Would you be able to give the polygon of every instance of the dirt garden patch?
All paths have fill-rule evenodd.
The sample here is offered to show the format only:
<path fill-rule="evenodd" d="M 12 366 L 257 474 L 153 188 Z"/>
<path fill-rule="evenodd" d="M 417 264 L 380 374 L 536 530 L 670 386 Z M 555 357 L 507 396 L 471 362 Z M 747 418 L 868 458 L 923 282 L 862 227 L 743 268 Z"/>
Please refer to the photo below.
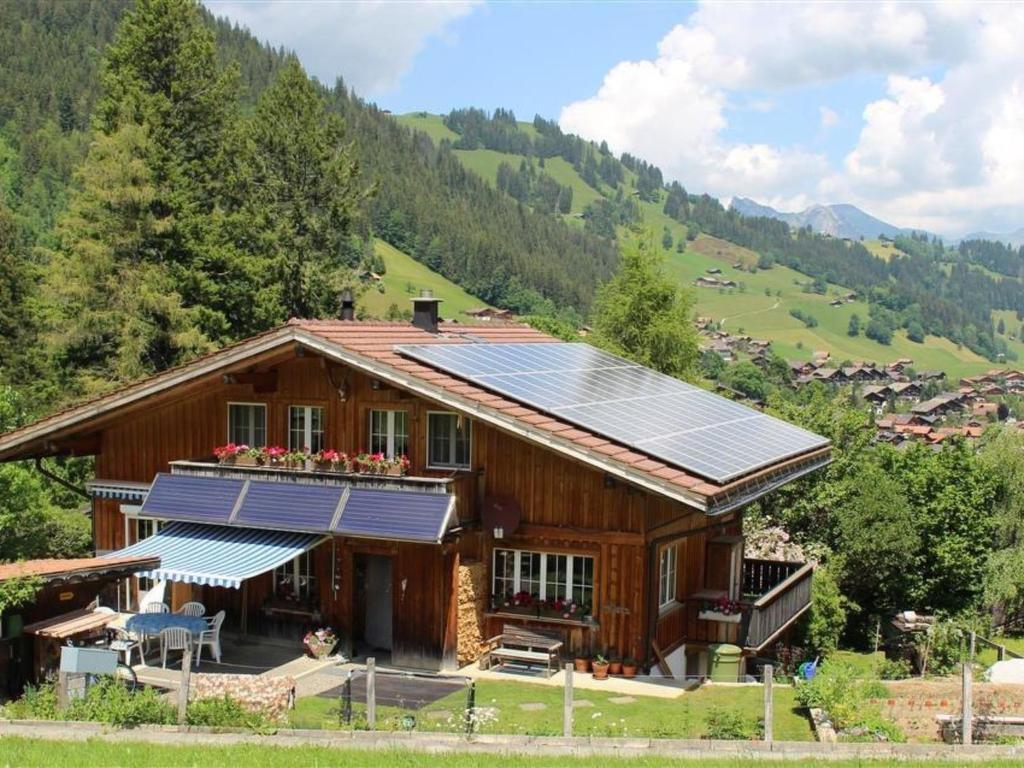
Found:
<path fill-rule="evenodd" d="M 896 722 L 909 741 L 919 742 L 936 742 L 941 740 L 941 733 L 936 718 L 937 714 L 959 715 L 961 708 L 961 682 L 958 677 L 944 680 L 910 680 L 887 683 L 890 693 L 888 698 L 874 701 L 880 706 L 883 716 Z M 976 681 L 973 686 L 974 694 L 974 712 L 975 716 L 992 715 L 1024 716 L 1024 685 L 995 684 Z"/>

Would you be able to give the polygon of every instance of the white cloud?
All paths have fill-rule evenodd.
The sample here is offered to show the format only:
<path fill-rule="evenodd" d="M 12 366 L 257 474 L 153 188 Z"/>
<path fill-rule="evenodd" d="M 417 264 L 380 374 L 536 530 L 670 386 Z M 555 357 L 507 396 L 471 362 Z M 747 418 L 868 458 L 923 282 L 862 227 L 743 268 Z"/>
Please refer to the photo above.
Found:
<path fill-rule="evenodd" d="M 204 0 L 205 5 L 217 16 L 224 16 L 248 28 L 261 39 L 297 52 L 306 70 L 330 86 L 340 75 L 361 94 L 373 96 L 397 87 L 399 80 L 431 37 L 444 36 L 450 23 L 472 12 L 474 0 L 453 0 L 449 2 L 374 2 L 370 0 L 350 0 L 346 2 L 318 2 L 314 0 L 293 0 L 289 2 L 254 2 L 242 0 Z"/>
<path fill-rule="evenodd" d="M 1024 53 L 1019 41 L 1024 35 L 1024 6 L 962 3 L 906 4 L 824 3 L 790 4 L 705 3 L 660 41 L 656 59 L 615 65 L 594 97 L 565 106 L 560 119 L 563 128 L 591 138 L 607 138 L 616 151 L 628 151 L 652 161 L 690 188 L 724 196 L 741 194 L 774 204 L 779 201 L 852 202 L 898 224 L 932 228 L 945 234 L 978 227 L 1016 228 L 1024 223 Z M 800 146 L 774 146 L 748 134 L 742 142 L 728 131 L 730 110 L 780 94 L 842 87 L 842 79 L 867 73 L 885 75 L 886 92 L 863 107 L 861 132 L 839 167 L 830 167 L 825 157 Z M 838 124 L 839 114 L 829 106 L 821 106 L 818 115 L 823 130 Z"/>

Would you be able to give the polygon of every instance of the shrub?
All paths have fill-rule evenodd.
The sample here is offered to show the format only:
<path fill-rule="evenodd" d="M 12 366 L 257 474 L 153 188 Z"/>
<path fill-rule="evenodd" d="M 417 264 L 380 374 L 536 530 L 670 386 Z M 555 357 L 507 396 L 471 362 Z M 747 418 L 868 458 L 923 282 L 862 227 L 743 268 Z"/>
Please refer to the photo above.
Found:
<path fill-rule="evenodd" d="M 877 666 L 876 670 L 878 677 L 884 680 L 901 680 L 910 677 L 912 669 L 909 660 L 903 659 L 883 659 Z"/>
<path fill-rule="evenodd" d="M 708 711 L 705 738 L 720 740 L 747 740 L 759 738 L 763 735 L 763 722 L 752 722 L 745 718 L 742 713 L 736 710 L 729 710 L 717 707 L 711 707 Z"/>
<path fill-rule="evenodd" d="M 842 730 L 855 722 L 860 712 L 864 698 L 855 670 L 851 665 L 842 663 L 827 663 L 821 666 L 814 677 L 797 688 L 796 698 L 805 707 L 823 709 L 837 730 Z"/>
<path fill-rule="evenodd" d="M 220 698 L 203 699 L 191 702 L 188 706 L 186 717 L 188 725 L 231 728 L 250 728 L 256 730 L 263 729 L 270 724 L 268 718 L 261 713 L 253 712 L 249 710 L 236 700 L 226 694 Z"/>
<path fill-rule="evenodd" d="M 57 697 L 55 683 L 43 683 L 38 687 L 28 686 L 20 699 L 10 702 L 2 708 L 3 716 L 12 719 L 27 719 L 50 720 L 57 718 Z"/>
<path fill-rule="evenodd" d="M 840 637 L 846 625 L 848 600 L 844 597 L 830 569 L 826 567 L 818 567 L 815 571 L 811 586 L 812 594 L 811 608 L 805 626 L 805 642 L 817 655 L 826 656 L 834 652 L 837 648 Z"/>
<path fill-rule="evenodd" d="M 149 688 L 129 692 L 120 681 L 113 677 L 106 677 L 87 689 L 85 696 L 72 700 L 63 715 L 67 719 L 99 722 L 124 727 L 132 727 L 142 724 L 172 724 L 175 720 L 175 712 L 173 706 L 162 697 L 155 689 Z"/>

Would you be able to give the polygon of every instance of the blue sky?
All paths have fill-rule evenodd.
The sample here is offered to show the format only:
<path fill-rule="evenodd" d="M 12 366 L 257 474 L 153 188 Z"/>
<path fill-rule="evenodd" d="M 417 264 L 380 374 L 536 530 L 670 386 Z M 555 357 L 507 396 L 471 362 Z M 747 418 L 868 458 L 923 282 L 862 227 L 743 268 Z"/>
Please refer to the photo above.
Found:
<path fill-rule="evenodd" d="M 259 37 L 295 50 L 309 72 L 330 83 L 339 74 L 362 95 L 397 113 L 421 110 L 441 113 L 461 106 L 509 107 L 527 121 L 536 113 L 558 120 L 564 129 L 649 159 L 691 190 L 727 198 L 740 194 L 788 211 L 816 203 L 851 202 L 890 222 L 956 236 L 975 230 L 1009 231 L 1024 226 L 1024 59 L 1024 4 L 876 3 L 499 3 L 464 0 L 436 3 L 204 0 L 212 10 L 251 28 Z"/>

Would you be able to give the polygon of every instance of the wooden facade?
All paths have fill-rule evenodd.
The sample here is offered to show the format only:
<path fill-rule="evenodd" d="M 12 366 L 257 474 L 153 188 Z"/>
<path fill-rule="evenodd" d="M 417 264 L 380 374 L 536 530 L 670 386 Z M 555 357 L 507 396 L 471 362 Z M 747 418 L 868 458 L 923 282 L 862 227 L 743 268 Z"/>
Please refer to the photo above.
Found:
<path fill-rule="evenodd" d="M 309 406 L 324 408 L 324 447 L 352 453 L 367 449 L 372 409 L 404 411 L 408 417 L 410 476 L 446 478 L 456 498 L 457 528 L 438 545 L 333 537 L 312 551 L 319 621 L 336 629 L 352 651 L 366 628 L 366 585 L 360 582 L 367 558 L 384 558 L 390 565 L 390 632 L 393 663 L 414 667 L 450 667 L 455 664 L 459 627 L 459 565 L 483 562 L 491 585 L 495 549 L 593 557 L 593 617 L 545 618 L 502 607 L 488 600 L 480 631 L 483 636 L 499 633 L 506 622 L 525 622 L 563 635 L 570 650 L 619 654 L 653 663 L 655 646 L 662 654 L 715 642 L 743 642 L 744 625 L 700 619 L 700 592 L 726 585 L 735 594 L 740 584 L 730 577 L 734 548 L 722 544 L 740 541 L 740 512 L 711 516 L 680 501 L 611 476 L 600 469 L 485 421 L 473 421 L 470 467 L 440 471 L 428 467 L 428 414 L 448 408 L 295 343 L 265 350 L 232 367 L 182 381 L 171 388 L 97 416 L 83 430 L 62 432 L 58 438 L 96 454 L 96 478 L 103 481 L 147 483 L 179 461 L 212 462 L 212 448 L 228 441 L 228 411 L 230 403 L 266 405 L 266 444 L 288 446 L 288 407 Z M 274 578 L 270 572 L 246 581 L 242 590 L 174 585 L 170 594 L 175 605 L 197 596 L 213 611 L 224 607 L 231 623 L 247 627 L 274 598 Z M 98 552 L 114 551 L 134 543 L 136 533 L 117 500 L 93 499 L 94 546 Z M 490 499 L 513 499 L 519 511 L 519 524 L 498 534 L 481 523 L 482 513 Z M 670 602 L 659 605 L 659 558 L 667 546 L 675 550 L 675 580 Z M 48 453 L 60 453 L 60 442 L 42 444 Z"/>

